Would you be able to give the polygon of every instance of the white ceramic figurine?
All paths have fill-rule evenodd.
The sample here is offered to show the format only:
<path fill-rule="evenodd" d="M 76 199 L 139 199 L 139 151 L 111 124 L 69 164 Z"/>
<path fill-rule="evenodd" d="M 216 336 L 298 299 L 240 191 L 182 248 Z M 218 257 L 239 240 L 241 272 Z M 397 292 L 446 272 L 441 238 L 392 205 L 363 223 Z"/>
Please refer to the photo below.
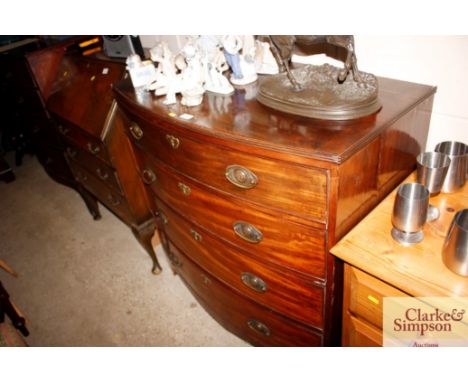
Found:
<path fill-rule="evenodd" d="M 238 85 L 245 85 L 253 82 L 257 80 L 257 76 L 255 68 L 255 63 L 254 59 L 255 55 L 255 46 L 253 36 L 246 36 L 228 35 L 223 37 L 223 47 L 226 60 L 233 72 L 230 79 L 231 83 Z"/>
<path fill-rule="evenodd" d="M 197 41 L 197 45 L 200 51 L 203 68 L 204 68 L 205 82 L 204 86 L 206 91 L 219 94 L 228 95 L 233 93 L 234 89 L 227 79 L 222 73 L 229 69 L 229 68 L 221 48 L 221 40 L 219 36 L 205 35 L 201 35 Z"/>
<path fill-rule="evenodd" d="M 202 67 L 200 55 L 193 41 L 189 40 L 180 53 L 185 58 L 186 66 L 183 70 L 181 75 L 182 85 L 182 98 L 181 103 L 186 106 L 196 106 L 201 104 L 205 90 L 203 86 L 205 81 L 203 67 Z"/>
<path fill-rule="evenodd" d="M 148 90 L 154 90 L 155 95 L 166 95 L 165 104 L 172 104 L 176 103 L 176 94 L 182 91 L 182 84 L 180 74 L 177 73 L 177 69 L 174 61 L 174 57 L 166 42 L 161 42 L 150 50 L 151 60 L 158 64 L 156 80 L 148 86 Z"/>

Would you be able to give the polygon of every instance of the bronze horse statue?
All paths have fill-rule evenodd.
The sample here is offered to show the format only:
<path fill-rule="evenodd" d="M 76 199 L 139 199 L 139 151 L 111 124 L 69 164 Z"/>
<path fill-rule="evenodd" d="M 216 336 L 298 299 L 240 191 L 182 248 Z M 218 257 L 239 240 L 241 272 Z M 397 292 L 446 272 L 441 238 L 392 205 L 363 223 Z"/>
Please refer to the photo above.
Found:
<path fill-rule="evenodd" d="M 269 35 L 269 39 L 272 51 L 279 65 L 280 72 L 286 71 L 287 76 L 296 91 L 302 90 L 302 87 L 294 76 L 289 67 L 289 63 L 294 50 L 295 46 L 308 48 L 313 45 L 326 43 L 332 45 L 345 49 L 347 53 L 344 62 L 344 68 L 339 72 L 337 81 L 341 83 L 345 81 L 350 71 L 352 71 L 353 77 L 356 82 L 361 83 L 361 78 L 357 66 L 357 61 L 355 52 L 354 39 L 353 35 Z"/>

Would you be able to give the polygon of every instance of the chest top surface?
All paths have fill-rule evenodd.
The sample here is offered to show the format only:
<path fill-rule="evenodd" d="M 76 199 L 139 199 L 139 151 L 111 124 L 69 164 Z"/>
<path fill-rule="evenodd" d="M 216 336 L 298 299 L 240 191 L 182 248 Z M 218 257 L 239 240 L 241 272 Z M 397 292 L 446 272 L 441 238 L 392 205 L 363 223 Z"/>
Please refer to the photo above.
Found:
<path fill-rule="evenodd" d="M 153 94 L 142 90 L 135 90 L 129 80 L 122 81 L 115 86 L 116 99 L 125 104 L 149 122 L 164 122 L 171 126 L 181 127 L 200 133 L 269 149 L 336 163 L 341 163 L 363 147 L 396 120 L 435 93 L 435 87 L 379 77 L 379 97 L 383 107 L 378 113 L 369 116 L 349 121 L 330 121 L 307 118 L 279 112 L 262 105 L 256 99 L 257 83 L 237 89 L 233 95 L 227 96 L 205 93 L 203 103 L 196 107 L 186 107 L 178 104 L 167 106 L 163 104 L 164 97 L 157 97 Z M 185 113 L 194 115 L 190 122 L 177 117 Z M 176 117 L 171 117 L 169 113 L 175 113 Z"/>

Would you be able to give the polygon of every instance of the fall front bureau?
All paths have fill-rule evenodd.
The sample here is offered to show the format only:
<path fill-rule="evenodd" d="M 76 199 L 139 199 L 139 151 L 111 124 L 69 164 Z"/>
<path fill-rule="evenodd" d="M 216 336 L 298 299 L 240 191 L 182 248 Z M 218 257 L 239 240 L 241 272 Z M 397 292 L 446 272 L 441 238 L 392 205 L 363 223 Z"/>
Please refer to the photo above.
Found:
<path fill-rule="evenodd" d="M 203 105 L 188 109 L 178 103 L 169 107 L 151 93 L 134 89 L 126 79 L 115 86 L 114 91 L 123 123 L 136 153 L 138 170 L 146 188 L 163 246 L 172 267 L 207 311 L 227 329 L 254 345 L 279 346 L 315 346 L 340 344 L 343 265 L 328 250 L 391 190 L 414 169 L 416 157 L 425 147 L 435 88 L 428 86 L 380 78 L 380 99 L 383 107 L 377 114 L 351 121 L 323 121 L 283 114 L 261 105 L 255 100 L 256 84 L 237 90 L 231 97 L 205 93 Z M 179 117 L 185 113 L 193 117 L 188 120 Z"/>
<path fill-rule="evenodd" d="M 146 197 L 146 191 L 136 169 L 132 146 L 123 126 L 112 91 L 112 84 L 125 77 L 125 66 L 120 62 L 96 56 L 83 56 L 74 51 L 66 52 L 64 47 L 43 51 L 43 57 L 36 57 L 39 75 L 41 65 L 48 67 L 51 61 L 55 61 L 55 70 L 45 74 L 52 79 L 49 86 L 50 92 L 47 102 L 47 109 L 54 122 L 58 142 L 57 158 L 66 159 L 65 168 L 73 180 L 64 182 L 74 187 L 83 198 L 92 216 L 96 219 L 101 218 L 98 202 L 105 206 L 123 222 L 129 226 L 138 241 L 153 260 L 153 273 L 159 273 L 160 269 L 151 241 L 155 231 L 155 224 Z M 37 76 L 38 80 L 45 79 L 43 74 Z M 47 171 L 53 175 L 58 171 Z M 57 160 L 51 162 L 61 163 Z"/>

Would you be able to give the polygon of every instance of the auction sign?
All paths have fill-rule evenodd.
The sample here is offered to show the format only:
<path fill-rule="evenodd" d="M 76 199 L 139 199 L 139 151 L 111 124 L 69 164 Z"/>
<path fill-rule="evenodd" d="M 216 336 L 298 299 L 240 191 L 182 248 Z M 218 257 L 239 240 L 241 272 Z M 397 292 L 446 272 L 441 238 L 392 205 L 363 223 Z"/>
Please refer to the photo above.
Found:
<path fill-rule="evenodd" d="M 421 298 L 403 297 L 385 297 L 383 308 L 383 346 L 392 346 L 430 347 L 449 346 L 468 346 L 468 298 L 462 297 L 425 297 Z"/>

